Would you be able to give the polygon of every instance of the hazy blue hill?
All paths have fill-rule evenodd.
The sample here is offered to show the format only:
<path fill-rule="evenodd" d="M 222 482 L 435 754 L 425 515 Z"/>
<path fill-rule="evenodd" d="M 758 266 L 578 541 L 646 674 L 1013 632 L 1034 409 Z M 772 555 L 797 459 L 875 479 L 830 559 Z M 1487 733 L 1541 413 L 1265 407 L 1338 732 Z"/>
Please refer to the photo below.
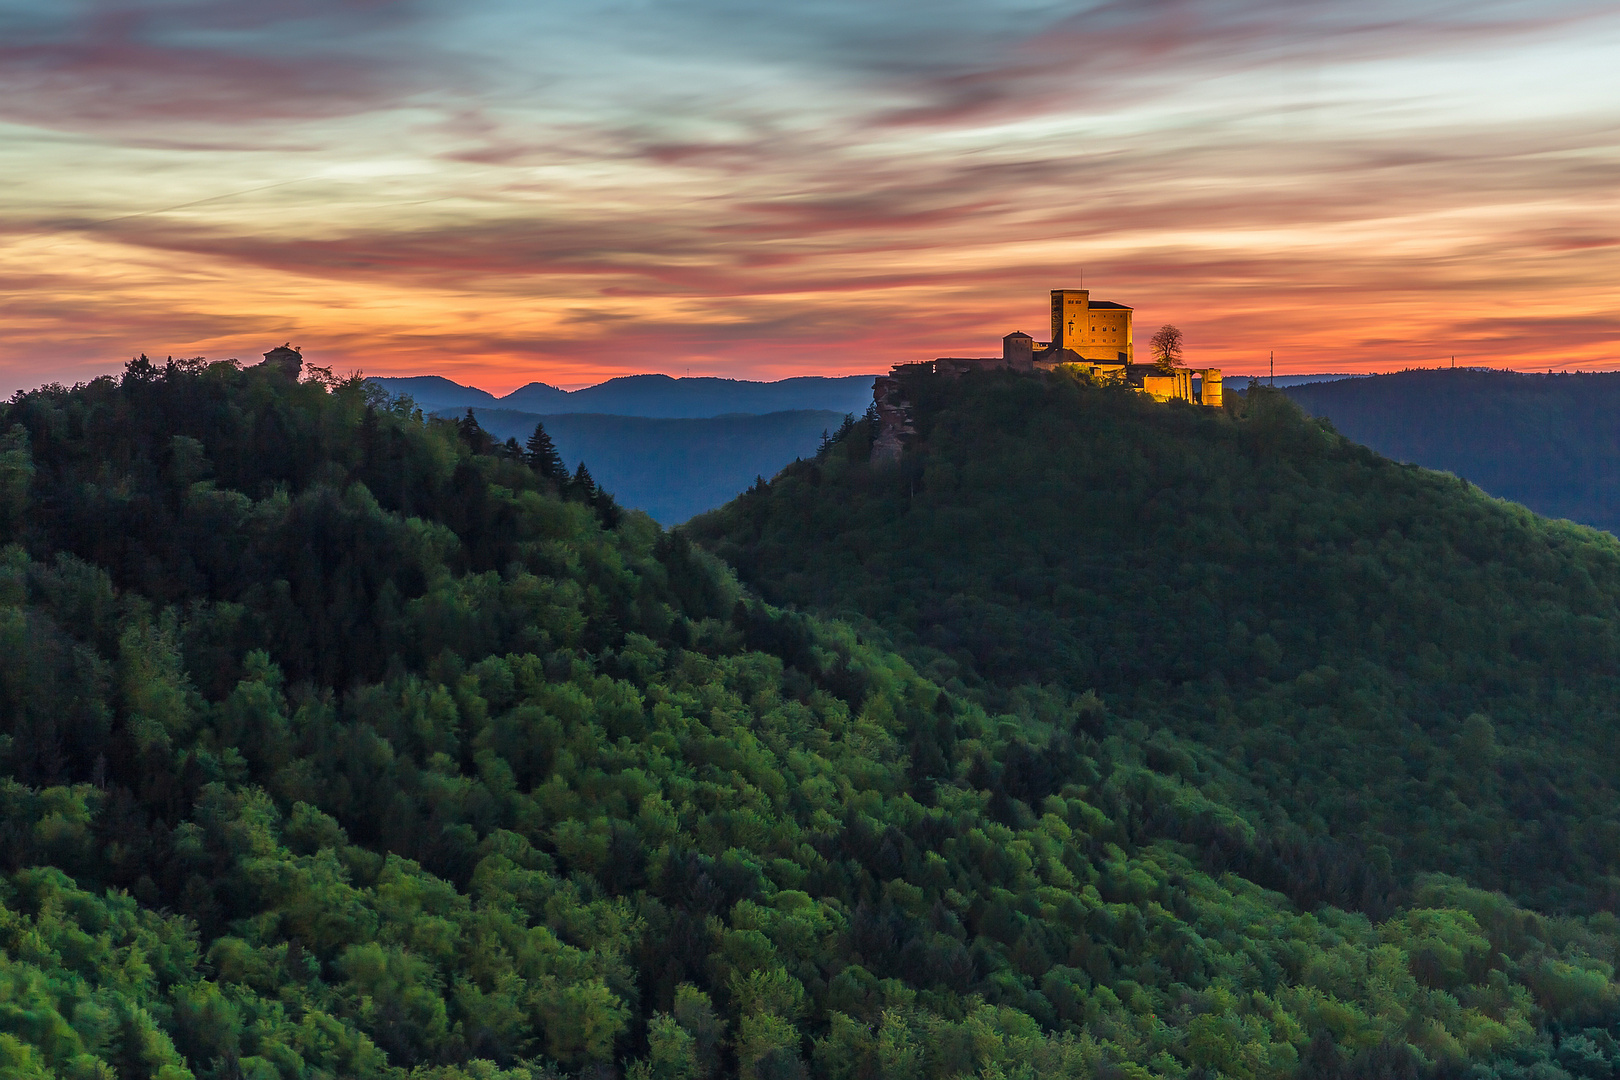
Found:
<path fill-rule="evenodd" d="M 568 391 L 540 382 L 532 382 L 499 399 L 500 406 L 507 409 L 545 414 L 570 411 L 570 395 Z"/>
<path fill-rule="evenodd" d="M 1418 370 L 1389 375 L 1292 387 L 1285 391 L 1309 413 L 1328 418 L 1341 433 L 1392 458 L 1455 473 L 1495 495 L 1517 501 L 1542 514 L 1574 520 L 1614 532 L 1620 530 L 1620 373 L 1546 375 L 1464 370 Z"/>
<path fill-rule="evenodd" d="M 861 415 L 870 402 L 873 376 L 801 377 L 772 382 L 756 382 L 705 377 L 675 379 L 658 373 L 618 378 L 571 393 L 569 411 L 588 411 L 623 415 L 686 418 L 710 417 L 733 413 L 763 413 L 787 410 L 819 409 Z"/>
<path fill-rule="evenodd" d="M 823 410 L 860 415 L 870 402 L 873 376 L 800 377 L 772 382 L 755 382 L 707 377 L 675 378 L 658 374 L 625 376 L 570 393 L 542 383 L 531 383 L 502 398 L 435 376 L 404 378 L 375 377 L 368 380 L 394 394 L 408 394 L 430 411 L 470 407 L 496 407 L 546 415 L 584 413 L 667 418 L 706 418 L 739 413 L 759 414 L 784 411 Z"/>
<path fill-rule="evenodd" d="M 1256 381 L 1262 385 L 1280 389 L 1303 385 L 1367 377 L 1345 373 L 1319 373 L 1315 374 L 1292 375 L 1272 377 L 1229 374 L 1225 376 L 1226 384 L 1229 389 L 1241 392 L 1251 380 Z"/>
<path fill-rule="evenodd" d="M 847 413 L 805 410 L 697 419 L 674 419 L 585 413 L 542 416 L 518 411 L 480 408 L 474 411 L 482 427 L 502 440 L 512 436 L 522 444 L 541 421 L 571 467 L 583 459 L 598 483 L 626 507 L 643 510 L 662 523 L 675 524 L 723 504 L 754 483 L 758 476 L 770 477 L 797 457 L 814 455 L 824 431 L 836 430 Z"/>
<path fill-rule="evenodd" d="M 368 381 L 385 389 L 392 395 L 409 395 L 419 405 L 429 411 L 448 408 L 464 408 L 470 406 L 495 406 L 497 398 L 485 391 L 460 384 L 442 376 L 428 375 L 409 377 L 372 377 Z"/>

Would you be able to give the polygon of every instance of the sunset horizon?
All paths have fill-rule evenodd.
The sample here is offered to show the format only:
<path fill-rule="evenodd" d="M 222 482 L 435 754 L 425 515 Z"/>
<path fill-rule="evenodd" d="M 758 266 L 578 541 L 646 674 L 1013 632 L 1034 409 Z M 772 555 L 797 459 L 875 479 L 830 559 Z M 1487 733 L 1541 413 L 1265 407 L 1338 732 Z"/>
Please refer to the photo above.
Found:
<path fill-rule="evenodd" d="M 1138 342 L 1167 322 L 1185 331 L 1188 363 L 1246 374 L 1386 371 L 1457 364 L 1534 371 L 1619 368 L 1616 104 L 1602 90 L 1605 57 L 1620 43 L 1620 13 L 1596 4 L 1375 5 L 1352 13 L 1268 3 L 943 4 L 875 10 L 833 4 L 767 16 L 719 1 L 666 7 L 412 3 L 286 4 L 256 12 L 216 0 L 24 6 L 2 18 L 0 133 L 9 161 L 0 261 L 9 299 L 0 338 L 4 392 L 114 372 L 132 355 L 251 359 L 289 340 L 312 364 L 380 376 L 437 374 L 500 394 L 535 380 L 572 389 L 639 372 L 765 380 L 881 371 L 898 362 L 995 350 L 1009 330 L 1042 335 L 1048 289 L 1082 288 L 1135 309 Z"/>

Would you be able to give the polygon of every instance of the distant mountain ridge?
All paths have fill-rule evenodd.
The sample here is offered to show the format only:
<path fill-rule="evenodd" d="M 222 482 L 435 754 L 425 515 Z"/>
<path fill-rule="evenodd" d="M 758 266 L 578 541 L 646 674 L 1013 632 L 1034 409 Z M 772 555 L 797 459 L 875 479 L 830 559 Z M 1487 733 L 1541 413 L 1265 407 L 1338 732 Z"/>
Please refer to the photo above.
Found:
<path fill-rule="evenodd" d="M 836 430 L 848 411 L 804 410 L 698 418 L 673 418 L 583 413 L 541 415 L 507 408 L 473 408 L 481 427 L 502 441 L 510 437 L 523 444 L 539 422 L 543 424 L 570 469 L 584 462 L 597 483 L 625 507 L 642 510 L 664 525 L 674 525 L 730 501 L 761 476 L 769 478 L 797 458 L 815 455 L 823 433 Z M 455 419 L 463 410 L 451 407 L 436 414 Z"/>
<path fill-rule="evenodd" d="M 473 408 L 497 408 L 542 415 L 582 413 L 674 419 L 701 419 L 733 414 L 761 414 L 789 411 L 822 410 L 860 415 L 870 401 L 873 375 L 831 377 L 811 376 L 764 382 L 706 377 L 675 378 L 657 373 L 618 377 L 574 392 L 534 381 L 502 397 L 439 376 L 373 377 L 368 381 L 396 395 L 409 395 L 427 411 Z"/>
<path fill-rule="evenodd" d="M 1282 391 L 1309 413 L 1329 419 L 1340 433 L 1389 457 L 1460 475 L 1493 495 L 1519 502 L 1540 514 L 1565 518 L 1620 534 L 1620 373 L 1530 374 L 1497 371 L 1432 369 L 1290 387 Z"/>
<path fill-rule="evenodd" d="M 1261 385 L 1281 389 L 1304 385 L 1359 379 L 1372 377 L 1364 374 L 1342 373 L 1318 373 L 1312 374 L 1274 376 L 1247 374 L 1230 374 L 1225 376 L 1225 382 L 1229 392 L 1233 391 L 1242 392 L 1246 390 L 1251 381 Z"/>

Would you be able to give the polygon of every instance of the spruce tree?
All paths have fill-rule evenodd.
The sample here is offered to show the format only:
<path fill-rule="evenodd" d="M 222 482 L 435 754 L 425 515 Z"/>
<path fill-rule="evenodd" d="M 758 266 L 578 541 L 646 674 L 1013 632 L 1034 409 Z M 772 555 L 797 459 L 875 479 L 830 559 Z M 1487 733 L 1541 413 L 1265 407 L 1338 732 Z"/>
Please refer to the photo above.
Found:
<path fill-rule="evenodd" d="M 533 432 L 527 441 L 525 459 L 532 469 L 542 477 L 560 482 L 566 481 L 568 477 L 566 465 L 542 423 L 537 423 Z"/>
<path fill-rule="evenodd" d="M 493 448 L 494 440 L 479 424 L 473 409 L 469 407 L 464 417 L 457 422 L 457 430 L 460 437 L 475 454 L 489 454 Z"/>
<path fill-rule="evenodd" d="M 594 504 L 597 496 L 597 487 L 584 462 L 581 461 L 571 480 L 567 483 L 567 493 L 570 497 L 589 504 Z"/>
<path fill-rule="evenodd" d="M 611 529 L 616 528 L 622 519 L 623 512 L 611 494 L 605 489 L 598 486 L 593 499 L 593 504 L 599 519 L 604 528 Z"/>

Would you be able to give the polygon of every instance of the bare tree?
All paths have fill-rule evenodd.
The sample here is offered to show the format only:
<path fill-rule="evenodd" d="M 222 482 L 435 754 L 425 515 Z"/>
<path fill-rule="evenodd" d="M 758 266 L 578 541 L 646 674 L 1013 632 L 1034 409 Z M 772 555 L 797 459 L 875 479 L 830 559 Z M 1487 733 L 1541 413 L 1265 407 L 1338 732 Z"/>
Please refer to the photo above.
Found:
<path fill-rule="evenodd" d="M 1173 325 L 1165 324 L 1150 339 L 1153 361 L 1160 369 L 1167 373 L 1183 366 L 1183 333 Z"/>

